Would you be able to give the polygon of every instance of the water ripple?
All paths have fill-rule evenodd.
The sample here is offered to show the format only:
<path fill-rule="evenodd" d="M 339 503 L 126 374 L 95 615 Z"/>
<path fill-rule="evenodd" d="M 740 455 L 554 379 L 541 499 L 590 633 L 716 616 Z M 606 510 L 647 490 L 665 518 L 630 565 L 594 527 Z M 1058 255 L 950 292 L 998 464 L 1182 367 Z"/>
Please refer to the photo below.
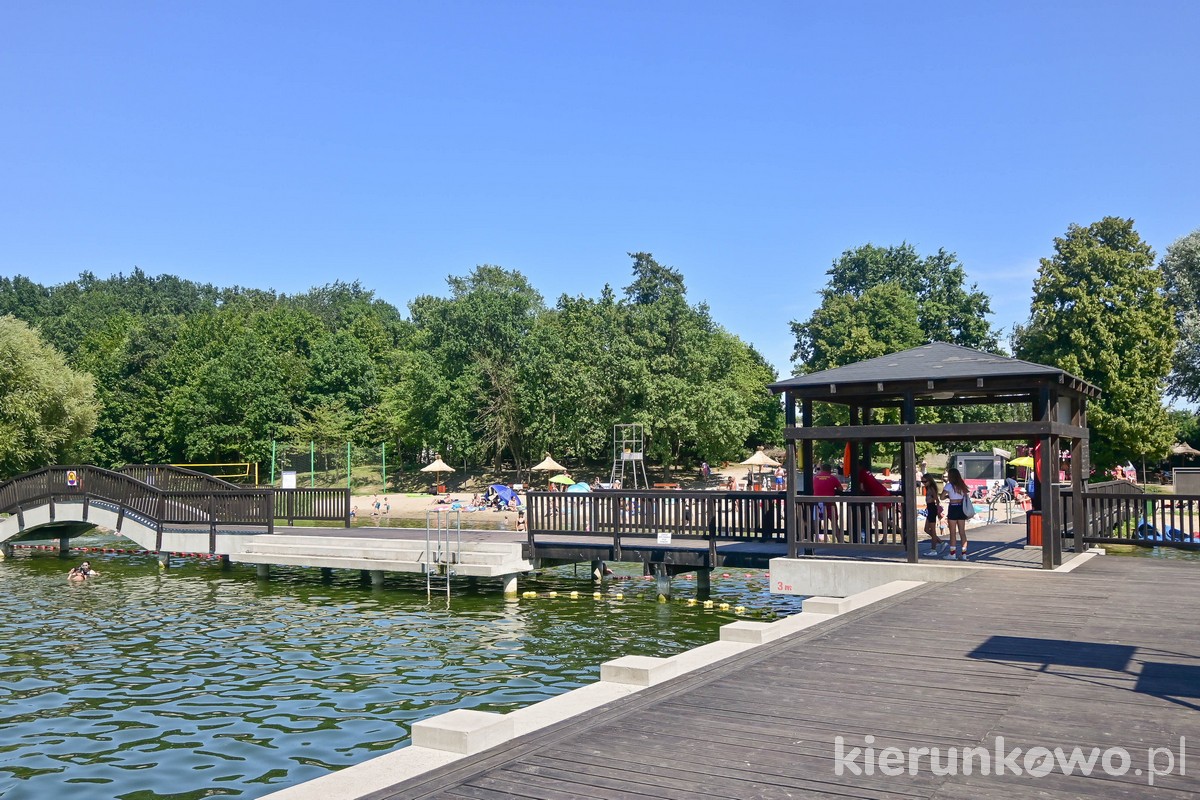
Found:
<path fill-rule="evenodd" d="M 277 569 L 269 582 L 256 581 L 251 567 L 223 571 L 209 562 L 195 561 L 161 575 L 148 556 L 100 556 L 102 578 L 82 585 L 66 584 L 66 562 L 42 553 L 0 562 L 3 603 L 0 618 L 0 685 L 0 797 L 11 800 L 60 796 L 130 800 L 187 800 L 217 796 L 254 798 L 407 744 L 411 722 L 457 707 L 505 711 L 540 701 L 598 679 L 599 663 L 621 655 L 668 655 L 717 639 L 717 628 L 733 617 L 678 604 L 658 604 L 652 586 L 629 575 L 609 588 L 604 602 L 592 601 L 590 584 L 561 569 L 526 584 L 544 599 L 512 603 L 493 592 L 466 591 L 427 602 L 422 580 L 390 576 L 385 591 L 364 585 L 351 572 L 322 583 L 314 571 Z M 761 579 L 740 577 L 717 586 L 726 602 L 788 613 L 799 609 L 788 601 L 769 598 Z M 545 592 L 580 590 L 582 599 L 545 599 Z"/>

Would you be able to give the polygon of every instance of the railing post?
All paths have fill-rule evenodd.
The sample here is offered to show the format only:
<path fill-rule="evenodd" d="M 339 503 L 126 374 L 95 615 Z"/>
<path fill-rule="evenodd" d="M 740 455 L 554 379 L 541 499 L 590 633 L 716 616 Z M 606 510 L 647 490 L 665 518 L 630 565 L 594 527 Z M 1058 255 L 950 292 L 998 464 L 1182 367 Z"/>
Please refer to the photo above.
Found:
<path fill-rule="evenodd" d="M 166 512 L 166 495 L 160 490 L 155 490 L 159 492 L 156 513 L 156 551 L 162 552 L 163 527 L 163 522 Z"/>
<path fill-rule="evenodd" d="M 215 494 L 209 493 L 207 500 L 210 532 L 209 533 L 209 554 L 214 554 L 216 550 L 216 542 L 217 524 L 214 503 L 215 505 Z"/>

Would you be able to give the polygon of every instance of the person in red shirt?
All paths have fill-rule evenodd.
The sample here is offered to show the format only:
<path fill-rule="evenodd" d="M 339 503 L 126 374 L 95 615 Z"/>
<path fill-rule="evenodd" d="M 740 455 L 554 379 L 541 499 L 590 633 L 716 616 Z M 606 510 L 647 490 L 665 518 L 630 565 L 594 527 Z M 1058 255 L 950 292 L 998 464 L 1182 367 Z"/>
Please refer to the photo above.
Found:
<path fill-rule="evenodd" d="M 827 498 L 843 494 L 842 485 L 836 476 L 832 475 L 829 466 L 821 463 L 817 468 L 813 481 L 813 496 Z M 836 540 L 840 542 L 843 538 L 838 523 L 837 505 L 832 500 L 826 500 L 817 504 L 816 509 L 816 517 L 819 527 L 822 520 L 828 521 Z M 819 533 L 820 540 L 824 541 L 824 533 Z"/>
<path fill-rule="evenodd" d="M 862 467 L 859 472 L 858 481 L 864 495 L 876 497 L 890 497 L 891 493 L 885 485 L 866 467 Z M 892 503 L 875 503 L 876 518 L 883 526 L 882 533 L 887 534 L 894 532 L 894 519 L 891 513 L 896 506 Z"/>

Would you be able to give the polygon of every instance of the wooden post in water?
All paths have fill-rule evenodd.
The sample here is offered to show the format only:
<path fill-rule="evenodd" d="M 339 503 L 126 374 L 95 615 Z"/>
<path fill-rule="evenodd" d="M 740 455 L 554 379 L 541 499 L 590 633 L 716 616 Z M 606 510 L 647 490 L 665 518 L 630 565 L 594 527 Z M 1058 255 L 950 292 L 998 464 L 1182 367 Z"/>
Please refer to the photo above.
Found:
<path fill-rule="evenodd" d="M 603 560 L 594 560 L 591 562 L 592 570 L 592 579 L 594 583 L 602 584 L 605 570 L 605 564 Z"/>
<path fill-rule="evenodd" d="M 697 595 L 702 599 L 708 599 L 711 593 L 711 576 L 712 570 L 708 569 L 697 569 Z"/>
<path fill-rule="evenodd" d="M 258 564 L 256 567 L 256 577 L 264 580 L 269 578 L 270 568 L 268 564 Z"/>
<path fill-rule="evenodd" d="M 0 560 L 12 558 L 14 553 L 14 547 L 12 543 L 8 541 L 0 543 Z"/>

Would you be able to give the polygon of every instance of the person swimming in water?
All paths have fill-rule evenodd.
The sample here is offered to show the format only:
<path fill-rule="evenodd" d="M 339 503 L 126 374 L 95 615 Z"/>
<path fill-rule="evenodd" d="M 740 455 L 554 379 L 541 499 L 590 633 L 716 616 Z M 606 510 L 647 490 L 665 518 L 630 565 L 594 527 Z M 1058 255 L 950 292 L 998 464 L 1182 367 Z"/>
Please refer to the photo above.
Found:
<path fill-rule="evenodd" d="M 92 577 L 97 577 L 100 573 L 92 569 L 88 561 L 84 561 L 79 566 L 72 568 L 68 574 L 69 581 L 84 581 Z"/>

